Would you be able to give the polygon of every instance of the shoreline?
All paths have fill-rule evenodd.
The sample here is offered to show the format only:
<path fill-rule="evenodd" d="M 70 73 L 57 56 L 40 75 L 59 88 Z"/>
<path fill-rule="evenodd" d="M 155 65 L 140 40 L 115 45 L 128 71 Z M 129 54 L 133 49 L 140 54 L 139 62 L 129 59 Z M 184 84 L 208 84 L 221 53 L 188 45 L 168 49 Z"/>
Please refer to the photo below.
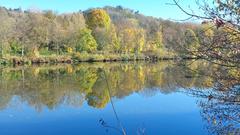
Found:
<path fill-rule="evenodd" d="M 88 62 L 86 63 L 100 62 L 104 62 L 102 63 L 109 62 L 127 62 L 140 61 L 153 62 L 165 60 L 184 60 L 197 59 L 199 58 L 189 57 L 158 57 L 156 56 L 152 57 L 148 56 L 140 57 L 134 57 L 124 58 L 120 57 L 112 58 L 96 58 L 90 57 L 83 59 L 77 59 L 72 57 L 60 56 L 58 57 L 47 57 L 29 58 L 13 57 L 9 59 L 4 59 L 6 58 L 0 59 L 0 65 L 28 65 L 47 64 L 69 64 L 74 64 Z"/>

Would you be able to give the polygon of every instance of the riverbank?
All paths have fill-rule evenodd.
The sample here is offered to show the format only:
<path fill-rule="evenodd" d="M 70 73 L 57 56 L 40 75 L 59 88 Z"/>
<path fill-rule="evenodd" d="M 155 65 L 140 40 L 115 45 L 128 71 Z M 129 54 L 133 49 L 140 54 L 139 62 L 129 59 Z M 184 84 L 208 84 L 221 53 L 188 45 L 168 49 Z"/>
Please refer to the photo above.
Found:
<path fill-rule="evenodd" d="M 150 61 L 167 60 L 182 59 L 182 58 L 175 56 L 165 56 L 155 55 L 151 55 L 137 54 L 139 55 L 133 54 L 86 54 L 88 53 L 84 54 L 75 53 L 77 54 L 67 55 L 54 55 L 44 56 L 32 57 L 28 57 L 14 56 L 4 57 L 0 59 L 0 64 L 3 65 L 29 65 L 33 64 L 50 63 L 66 63 L 73 64 L 71 63 L 90 62 L 108 62 L 127 61 Z"/>

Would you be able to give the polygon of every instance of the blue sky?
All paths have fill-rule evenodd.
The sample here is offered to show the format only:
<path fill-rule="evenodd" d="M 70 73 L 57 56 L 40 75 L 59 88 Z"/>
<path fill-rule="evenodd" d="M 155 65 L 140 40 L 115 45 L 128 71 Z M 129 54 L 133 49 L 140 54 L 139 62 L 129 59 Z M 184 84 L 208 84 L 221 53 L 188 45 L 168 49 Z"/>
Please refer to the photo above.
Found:
<path fill-rule="evenodd" d="M 140 13 L 150 16 L 159 17 L 166 19 L 182 19 L 187 18 L 185 14 L 180 12 L 178 8 L 174 6 L 168 5 L 165 3 L 170 3 L 173 1 L 171 0 L 0 0 L 0 6 L 4 6 L 8 8 L 16 8 L 20 7 L 23 9 L 35 8 L 43 10 L 48 9 L 50 9 L 58 12 L 59 13 L 68 12 L 72 12 L 81 10 L 85 10 L 89 8 L 97 7 L 110 6 L 116 6 L 118 5 L 140 11 Z M 187 8 L 190 4 L 192 9 L 196 9 L 196 7 L 195 0 L 182 0 L 181 4 Z"/>

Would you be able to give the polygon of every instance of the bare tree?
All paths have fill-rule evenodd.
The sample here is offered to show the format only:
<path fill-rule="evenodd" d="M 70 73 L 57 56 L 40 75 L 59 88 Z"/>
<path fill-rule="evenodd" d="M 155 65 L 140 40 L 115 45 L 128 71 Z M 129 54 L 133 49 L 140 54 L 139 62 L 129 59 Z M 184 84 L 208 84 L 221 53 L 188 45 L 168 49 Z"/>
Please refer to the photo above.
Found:
<path fill-rule="evenodd" d="M 215 33 L 216 33 L 211 40 L 206 42 L 207 41 L 202 40 L 200 41 L 201 45 L 201 46 L 198 51 L 197 56 L 211 61 L 215 61 L 215 60 L 229 64 L 233 64 L 237 66 L 237 65 L 240 61 L 240 18 L 240 14 L 239 9 L 240 3 L 239 1 L 227 0 L 222 1 L 218 0 L 211 4 L 205 0 L 201 1 L 197 0 L 196 2 L 203 14 L 195 14 L 194 12 L 190 12 L 185 9 L 181 6 L 180 0 L 173 0 L 173 3 L 171 5 L 177 6 L 182 12 L 189 16 L 186 20 L 185 18 L 184 21 L 192 19 L 201 19 L 203 24 L 209 24 L 209 29 L 212 29 L 214 26 Z"/>
<path fill-rule="evenodd" d="M 4 55 L 4 49 L 5 51 L 8 45 L 8 39 L 11 35 L 13 31 L 14 20 L 13 18 L 8 16 L 8 12 L 5 8 L 1 8 L 0 11 L 1 9 L 0 16 L 0 20 L 1 24 L 0 31 L 0 37 L 1 53 L 0 51 L 1 55 L 1 59 Z"/>

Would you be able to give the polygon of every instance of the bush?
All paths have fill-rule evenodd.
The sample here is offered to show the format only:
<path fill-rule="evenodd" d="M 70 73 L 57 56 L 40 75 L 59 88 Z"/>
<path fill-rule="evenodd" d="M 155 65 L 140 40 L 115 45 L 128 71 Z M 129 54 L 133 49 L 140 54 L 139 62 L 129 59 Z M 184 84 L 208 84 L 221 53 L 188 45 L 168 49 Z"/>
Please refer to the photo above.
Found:
<path fill-rule="evenodd" d="M 2 65 L 6 65 L 10 62 L 5 59 L 0 59 L 0 64 Z"/>
<path fill-rule="evenodd" d="M 78 53 L 74 53 L 72 57 L 72 59 L 76 62 L 89 62 L 100 61 L 104 61 L 105 57 L 101 54 L 90 54 L 85 52 L 83 53 L 76 52 Z"/>

